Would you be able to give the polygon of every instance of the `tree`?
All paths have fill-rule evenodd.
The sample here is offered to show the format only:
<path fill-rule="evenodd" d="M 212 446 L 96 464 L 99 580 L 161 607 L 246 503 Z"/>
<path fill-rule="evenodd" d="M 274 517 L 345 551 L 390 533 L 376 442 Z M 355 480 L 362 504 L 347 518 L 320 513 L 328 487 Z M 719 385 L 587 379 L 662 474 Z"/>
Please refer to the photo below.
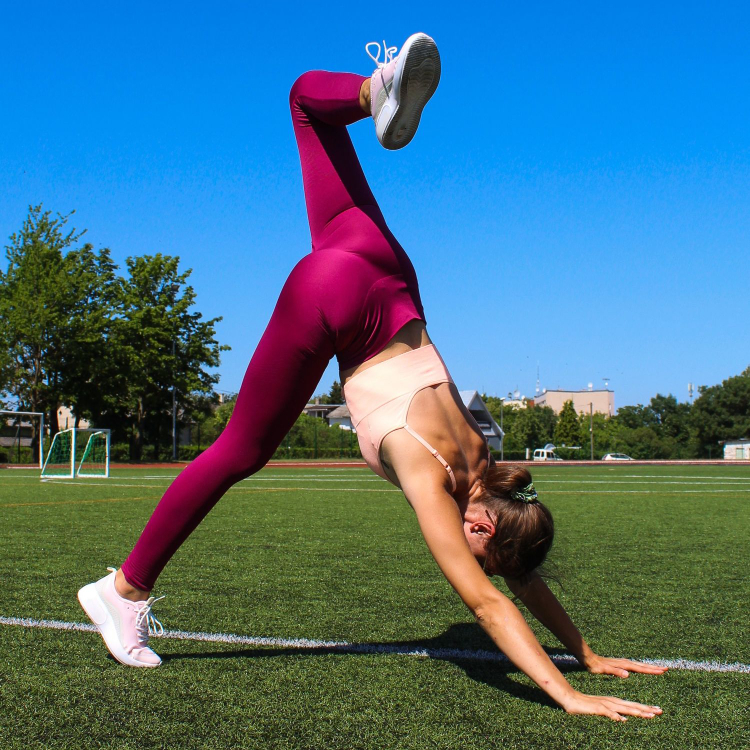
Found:
<path fill-rule="evenodd" d="M 114 367 L 116 360 L 109 354 L 113 321 L 117 313 L 119 281 L 108 248 L 95 253 L 90 243 L 81 248 L 71 251 L 63 258 L 67 281 L 66 288 L 67 296 L 63 303 L 66 322 L 61 370 L 62 378 L 61 401 L 70 406 L 75 416 L 77 425 L 83 416 L 96 425 L 107 407 L 107 395 L 119 377 Z"/>
<path fill-rule="evenodd" d="M 335 380 L 328 394 L 323 395 L 319 397 L 321 404 L 343 404 L 344 400 L 342 388 L 339 382 Z"/>
<path fill-rule="evenodd" d="M 193 420 L 196 426 L 196 435 L 193 436 L 192 441 L 200 447 L 212 444 L 219 436 L 228 423 L 233 412 L 237 397 L 235 396 L 230 399 L 224 401 L 219 405 L 212 409 L 209 414 L 198 412 L 193 414 Z M 210 403 L 215 403 L 216 398 L 210 398 Z"/>
<path fill-rule="evenodd" d="M 701 454 L 705 456 L 717 451 L 719 442 L 750 437 L 750 366 L 739 375 L 726 379 L 720 384 L 709 387 L 703 386 L 699 387 L 700 396 L 693 405 L 691 413 L 691 422 Z"/>
<path fill-rule="evenodd" d="M 0 273 L 0 314 L 3 324 L 0 334 L 0 377 L 0 389 L 11 396 L 17 406 L 26 410 L 47 412 L 47 422 L 53 435 L 57 430 L 58 407 L 75 399 L 88 407 L 102 393 L 101 369 L 106 363 L 101 331 L 110 315 L 115 267 L 106 248 L 95 252 L 91 245 L 74 247 L 84 232 L 65 228 L 72 214 L 54 216 L 40 205 L 31 207 L 20 231 L 12 235 L 6 248 L 7 270 Z"/>
<path fill-rule="evenodd" d="M 179 272 L 179 258 L 157 254 L 152 256 L 132 257 L 125 259 L 130 278 L 122 280 L 120 291 L 120 316 L 113 321 L 114 355 L 117 359 L 120 374 L 119 387 L 110 398 L 112 416 L 130 425 L 131 459 L 140 460 L 146 436 L 157 446 L 164 443 L 171 428 L 172 388 L 176 388 L 181 410 L 193 408 L 195 396 L 210 394 L 219 377 L 204 368 L 218 366 L 221 352 L 229 348 L 219 345 L 215 338 L 215 325 L 221 318 L 204 321 L 201 313 L 190 312 L 196 297 L 194 289 L 186 283 L 191 271 Z"/>
<path fill-rule="evenodd" d="M 554 431 L 554 442 L 557 447 L 563 446 L 568 447 L 577 446 L 581 446 L 583 442 L 581 428 L 578 419 L 578 415 L 574 408 L 572 400 L 568 400 L 564 404 L 560 413 Z"/>
<path fill-rule="evenodd" d="M 505 435 L 504 456 L 508 459 L 524 459 L 527 448 L 532 450 L 552 441 L 555 426 L 557 418 L 553 410 L 548 407 L 535 407 L 530 400 L 526 408 L 520 408 L 504 406 L 499 398 L 483 395 L 483 401 L 497 423 L 501 423 L 500 410 L 503 409 L 502 422 Z"/>

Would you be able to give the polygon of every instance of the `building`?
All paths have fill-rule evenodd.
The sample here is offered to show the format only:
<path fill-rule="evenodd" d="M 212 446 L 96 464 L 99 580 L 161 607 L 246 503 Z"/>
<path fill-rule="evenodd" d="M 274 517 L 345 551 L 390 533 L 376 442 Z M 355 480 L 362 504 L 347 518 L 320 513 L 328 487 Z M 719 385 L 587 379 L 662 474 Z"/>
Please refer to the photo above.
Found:
<path fill-rule="evenodd" d="M 328 413 L 326 420 L 329 426 L 337 425 L 342 429 L 355 431 L 353 425 L 348 407 L 347 408 L 346 404 L 338 406 Z"/>
<path fill-rule="evenodd" d="M 487 440 L 489 447 L 494 450 L 500 450 L 503 438 L 503 432 L 497 424 L 484 403 L 477 390 L 465 390 L 458 392 L 464 404 L 472 415 L 485 436 Z"/>
<path fill-rule="evenodd" d="M 524 409 L 529 406 L 529 402 L 533 403 L 533 399 L 528 399 L 524 396 L 514 396 L 507 398 L 503 399 L 503 404 L 504 408 Z"/>
<path fill-rule="evenodd" d="M 723 458 L 726 460 L 750 460 L 750 439 L 742 439 L 738 440 L 729 440 L 724 442 L 724 453 Z"/>
<path fill-rule="evenodd" d="M 60 406 L 57 414 L 58 424 L 58 429 L 61 431 L 69 429 L 77 426 L 82 429 L 86 429 L 90 427 L 90 423 L 88 420 L 81 418 L 78 425 L 76 425 L 76 417 L 69 407 L 65 406 Z"/>
<path fill-rule="evenodd" d="M 593 412 L 607 416 L 613 416 L 615 412 L 614 390 L 606 389 L 594 389 L 574 391 L 566 390 L 554 390 L 544 389 L 542 393 L 534 398 L 534 406 L 546 406 L 552 408 L 555 414 L 560 414 L 564 405 L 567 401 L 572 401 L 575 410 L 579 413 L 589 413 L 593 403 Z"/>
<path fill-rule="evenodd" d="M 317 417 L 323 419 L 328 423 L 328 415 L 333 411 L 342 406 L 339 404 L 324 404 L 320 403 L 320 398 L 316 397 L 313 403 L 308 403 L 303 409 L 303 413 L 309 416 Z"/>

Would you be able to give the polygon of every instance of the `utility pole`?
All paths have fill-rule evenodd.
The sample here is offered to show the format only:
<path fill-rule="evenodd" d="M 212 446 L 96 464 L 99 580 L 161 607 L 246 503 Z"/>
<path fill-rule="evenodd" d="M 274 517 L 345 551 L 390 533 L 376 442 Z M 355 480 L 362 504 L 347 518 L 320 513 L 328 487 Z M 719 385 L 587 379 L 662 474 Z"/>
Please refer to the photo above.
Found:
<path fill-rule="evenodd" d="M 176 386 L 175 377 L 176 337 L 172 341 L 173 372 L 172 403 L 172 458 L 173 462 L 177 462 L 177 439 L 176 416 Z M 179 290 L 179 284 L 173 283 L 171 287 L 172 294 L 176 295 Z M 174 306 L 174 297 L 172 303 Z"/>
<path fill-rule="evenodd" d="M 500 427 L 502 435 L 501 440 L 501 462 L 504 461 L 504 439 L 505 435 L 503 429 L 503 424 L 504 404 L 505 398 L 501 397 L 500 399 L 501 403 L 501 413 L 500 411 L 501 420 Z"/>
<path fill-rule="evenodd" d="M 175 375 L 173 370 L 172 404 L 172 459 L 174 463 L 177 459 L 177 442 L 176 419 L 176 392 Z M 176 355 L 176 343 L 173 339 L 172 346 L 173 363 Z"/>

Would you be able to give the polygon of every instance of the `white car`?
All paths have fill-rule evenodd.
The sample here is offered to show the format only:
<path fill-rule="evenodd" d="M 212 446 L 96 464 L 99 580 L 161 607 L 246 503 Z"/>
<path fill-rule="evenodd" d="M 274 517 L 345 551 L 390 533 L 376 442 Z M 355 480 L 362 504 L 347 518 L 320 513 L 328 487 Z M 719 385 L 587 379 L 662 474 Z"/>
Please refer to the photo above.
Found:
<path fill-rule="evenodd" d="M 545 449 L 536 449 L 533 454 L 533 461 L 559 461 L 563 459 L 555 454 L 553 449 L 543 448 Z"/>
<path fill-rule="evenodd" d="M 602 460 L 609 461 L 630 461 L 635 460 L 628 455 L 621 453 L 608 453 L 602 457 Z"/>

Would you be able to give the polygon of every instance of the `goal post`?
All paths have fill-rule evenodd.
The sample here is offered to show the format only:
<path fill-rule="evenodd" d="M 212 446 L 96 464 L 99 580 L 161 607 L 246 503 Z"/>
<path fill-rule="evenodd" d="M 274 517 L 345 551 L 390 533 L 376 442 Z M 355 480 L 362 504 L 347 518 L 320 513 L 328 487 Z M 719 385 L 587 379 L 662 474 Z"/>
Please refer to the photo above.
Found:
<path fill-rule="evenodd" d="M 38 463 L 39 469 L 43 469 L 44 457 L 44 443 L 45 427 L 44 412 L 0 410 L 0 451 L 4 457 L 0 463 L 6 462 L 10 464 L 29 464 L 33 466 L 36 462 L 33 458 L 34 448 L 33 443 L 38 439 Z"/>
<path fill-rule="evenodd" d="M 89 436 L 77 469 L 77 476 L 84 477 L 109 477 L 110 430 L 106 430 L 95 430 Z"/>
<path fill-rule="evenodd" d="M 109 477 L 110 430 L 95 428 L 71 428 L 57 433 L 54 437 L 42 469 L 41 478 Z"/>

